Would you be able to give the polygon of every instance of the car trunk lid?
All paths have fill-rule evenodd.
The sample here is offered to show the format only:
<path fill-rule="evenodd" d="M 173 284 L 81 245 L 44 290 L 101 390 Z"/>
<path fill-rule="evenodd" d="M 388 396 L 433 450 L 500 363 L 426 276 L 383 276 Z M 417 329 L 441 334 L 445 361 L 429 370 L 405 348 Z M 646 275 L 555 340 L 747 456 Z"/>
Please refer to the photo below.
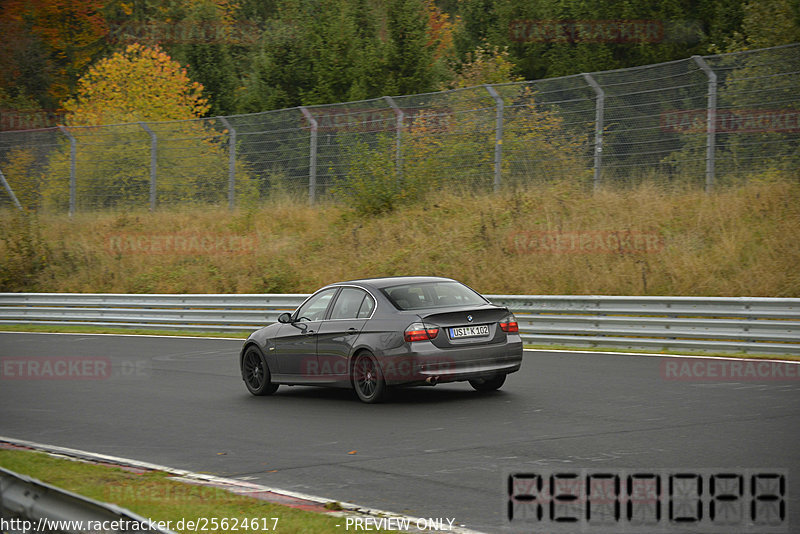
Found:
<path fill-rule="evenodd" d="M 428 310 L 418 313 L 419 317 L 427 327 L 439 327 L 439 334 L 431 341 L 436 347 L 445 348 L 484 343 L 495 343 L 505 341 L 506 335 L 498 324 L 510 314 L 507 308 L 490 305 L 486 305 L 466 309 L 462 307 L 446 309 Z"/>

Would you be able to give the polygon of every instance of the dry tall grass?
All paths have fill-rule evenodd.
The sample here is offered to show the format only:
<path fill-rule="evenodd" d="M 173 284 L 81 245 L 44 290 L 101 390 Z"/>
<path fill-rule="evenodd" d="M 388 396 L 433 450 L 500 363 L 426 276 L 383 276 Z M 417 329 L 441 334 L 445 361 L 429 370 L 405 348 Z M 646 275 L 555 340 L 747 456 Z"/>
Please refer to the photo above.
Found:
<path fill-rule="evenodd" d="M 377 217 L 363 218 L 344 206 L 325 204 L 313 207 L 287 200 L 274 200 L 258 208 L 229 212 L 223 208 L 197 208 L 182 212 L 86 213 L 70 218 L 46 214 L 22 218 L 9 211 L 0 215 L 3 228 L 0 240 L 0 291 L 218 293 L 309 292 L 328 282 L 362 277 L 414 274 L 445 275 L 461 280 L 485 293 L 649 295 L 800 296 L 800 182 L 790 179 L 754 179 L 745 185 L 706 194 L 701 191 L 674 191 L 647 184 L 624 190 L 605 189 L 594 194 L 565 183 L 496 195 L 438 194 L 435 198 Z"/>

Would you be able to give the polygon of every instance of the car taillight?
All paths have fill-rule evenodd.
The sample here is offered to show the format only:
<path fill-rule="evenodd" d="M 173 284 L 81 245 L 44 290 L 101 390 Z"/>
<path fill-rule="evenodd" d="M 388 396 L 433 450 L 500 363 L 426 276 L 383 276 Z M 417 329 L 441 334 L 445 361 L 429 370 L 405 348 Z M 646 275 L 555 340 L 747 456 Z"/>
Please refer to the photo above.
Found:
<path fill-rule="evenodd" d="M 518 333 L 519 329 L 518 324 L 515 317 L 513 315 L 506 317 L 503 321 L 499 323 L 501 328 L 504 332 L 511 333 Z"/>
<path fill-rule="evenodd" d="M 438 327 L 433 327 L 430 325 L 425 325 L 422 323 L 413 323 L 405 330 L 404 337 L 405 341 L 409 342 L 418 341 L 432 340 L 438 335 L 439 329 Z"/>

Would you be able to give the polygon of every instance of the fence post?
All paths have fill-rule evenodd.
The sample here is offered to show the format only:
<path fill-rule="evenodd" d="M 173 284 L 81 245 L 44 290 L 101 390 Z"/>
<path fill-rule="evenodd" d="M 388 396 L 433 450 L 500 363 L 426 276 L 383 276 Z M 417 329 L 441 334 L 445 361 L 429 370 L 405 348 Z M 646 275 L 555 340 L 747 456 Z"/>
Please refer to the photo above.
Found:
<path fill-rule="evenodd" d="M 708 78 L 707 110 L 706 155 L 706 175 L 705 188 L 706 192 L 710 192 L 714 185 L 715 179 L 715 151 L 717 93 L 717 75 L 713 70 L 701 56 L 696 55 L 691 57 L 706 74 Z"/>
<path fill-rule="evenodd" d="M 225 117 L 220 116 L 218 117 L 229 133 L 229 179 L 228 190 L 229 210 L 233 210 L 235 206 L 235 173 L 236 151 L 236 131 Z"/>
<path fill-rule="evenodd" d="M 501 184 L 502 156 L 503 125 L 504 102 L 492 85 L 484 84 L 484 86 L 496 103 L 496 116 L 494 162 L 494 192 L 499 191 Z"/>
<path fill-rule="evenodd" d="M 392 98 L 388 96 L 382 97 L 385 99 L 393 110 L 396 116 L 396 154 L 395 159 L 396 173 L 398 181 L 402 180 L 402 164 L 401 141 L 404 118 L 405 114 L 396 104 Z"/>
<path fill-rule="evenodd" d="M 151 136 L 151 147 L 150 154 L 151 158 L 150 167 L 150 211 L 154 211 L 156 206 L 156 186 L 157 172 L 156 168 L 157 162 L 157 138 L 155 133 L 150 129 L 146 123 L 140 121 L 138 124 Z"/>
<path fill-rule="evenodd" d="M 2 172 L 0 169 L 0 180 L 11 198 L 15 206 L 21 211 L 23 210 L 21 205 Z"/>
<path fill-rule="evenodd" d="M 308 109 L 304 106 L 300 106 L 300 110 L 311 125 L 311 131 L 309 165 L 309 201 L 312 206 L 315 202 L 316 192 L 317 157 L 317 142 L 318 124 Z"/>
<path fill-rule="evenodd" d="M 60 131 L 68 137 L 70 144 L 70 175 L 69 198 L 69 216 L 73 217 L 76 207 L 76 140 L 66 127 L 59 125 L 58 127 Z"/>
<path fill-rule="evenodd" d="M 604 109 L 605 93 L 602 88 L 590 74 L 584 73 L 583 75 L 585 79 L 593 89 L 596 95 L 595 137 L 593 185 L 594 189 L 598 190 L 601 179 L 604 120 Z"/>

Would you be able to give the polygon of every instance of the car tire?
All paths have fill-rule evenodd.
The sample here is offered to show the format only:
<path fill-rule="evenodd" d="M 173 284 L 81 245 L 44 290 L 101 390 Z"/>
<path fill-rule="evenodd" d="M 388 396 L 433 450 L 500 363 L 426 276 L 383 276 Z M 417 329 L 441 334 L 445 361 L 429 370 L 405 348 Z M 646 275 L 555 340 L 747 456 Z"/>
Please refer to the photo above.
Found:
<path fill-rule="evenodd" d="M 362 351 L 355 356 L 352 367 L 351 376 L 353 387 L 358 398 L 365 403 L 379 403 L 386 399 L 387 391 L 387 387 L 379 364 L 375 357 L 368 351 Z"/>
<path fill-rule="evenodd" d="M 251 346 L 245 351 L 241 365 L 242 377 L 249 392 L 256 396 L 271 395 L 278 389 L 279 385 L 271 382 L 271 374 L 265 358 L 261 351 L 256 346 Z"/>
<path fill-rule="evenodd" d="M 470 385 L 476 390 L 480 392 L 485 392 L 494 391 L 500 388 L 504 383 L 506 379 L 506 375 L 504 374 L 490 378 L 482 379 L 469 380 Z"/>

